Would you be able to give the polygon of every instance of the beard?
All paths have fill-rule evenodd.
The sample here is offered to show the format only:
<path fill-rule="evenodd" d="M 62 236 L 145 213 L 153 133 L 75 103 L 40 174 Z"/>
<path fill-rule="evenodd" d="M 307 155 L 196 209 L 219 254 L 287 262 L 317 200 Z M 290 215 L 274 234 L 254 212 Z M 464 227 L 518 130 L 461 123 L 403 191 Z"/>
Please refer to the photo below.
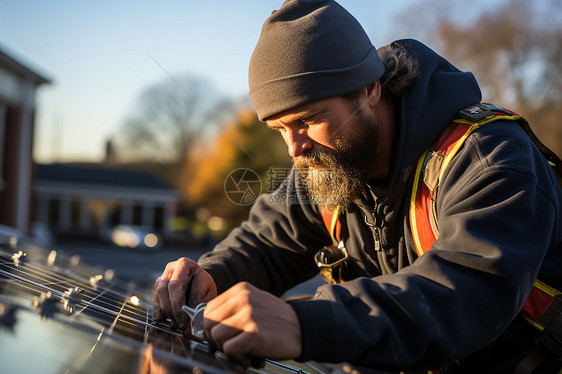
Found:
<path fill-rule="evenodd" d="M 311 202 L 333 212 L 337 209 L 346 210 L 352 202 L 360 197 L 367 182 L 378 166 L 376 151 L 378 143 L 377 131 L 378 125 L 368 120 L 360 111 L 356 114 L 359 123 L 355 123 L 359 131 L 353 138 L 347 137 L 336 137 L 333 142 L 333 149 L 304 153 L 300 156 L 293 158 L 294 165 L 298 171 L 305 186 Z"/>

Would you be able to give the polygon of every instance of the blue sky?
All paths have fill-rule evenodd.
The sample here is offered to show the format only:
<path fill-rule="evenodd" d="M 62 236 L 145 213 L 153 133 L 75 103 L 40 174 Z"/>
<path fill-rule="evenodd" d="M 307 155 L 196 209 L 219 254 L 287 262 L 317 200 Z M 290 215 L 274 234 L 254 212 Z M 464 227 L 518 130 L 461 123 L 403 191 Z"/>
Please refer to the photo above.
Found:
<path fill-rule="evenodd" d="M 52 84 L 43 86 L 38 90 L 34 158 L 40 162 L 81 160 L 96 161 L 102 160 L 105 140 L 115 134 L 133 108 L 135 101 L 143 88 L 169 78 L 163 68 L 173 76 L 189 74 L 209 80 L 219 93 L 240 99 L 247 95 L 247 65 L 264 20 L 272 10 L 280 7 L 281 0 L 226 1 L 222 0 L 203 1 L 173 0 L 154 1 L 62 0 L 0 0 L 0 48 L 52 80 Z M 400 27 L 396 27 L 396 16 L 421 0 L 340 0 L 342 4 L 360 21 L 376 46 L 386 44 L 395 38 L 416 35 L 400 35 Z"/>

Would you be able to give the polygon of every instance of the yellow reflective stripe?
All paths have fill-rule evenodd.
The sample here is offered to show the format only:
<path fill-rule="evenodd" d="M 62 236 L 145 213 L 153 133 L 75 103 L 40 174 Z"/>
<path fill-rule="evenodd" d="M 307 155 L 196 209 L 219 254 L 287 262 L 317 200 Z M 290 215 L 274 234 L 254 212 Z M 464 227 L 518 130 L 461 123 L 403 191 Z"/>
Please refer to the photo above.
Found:
<path fill-rule="evenodd" d="M 415 212 L 416 208 L 415 206 L 417 191 L 422 169 L 428 150 L 426 150 L 422 155 L 419 160 L 416 168 L 411 196 L 410 207 L 410 213 L 411 227 L 412 235 L 414 240 L 415 246 L 419 256 L 423 255 L 423 250 L 418 234 Z"/>
<path fill-rule="evenodd" d="M 498 120 L 506 119 L 507 120 L 518 120 L 522 118 L 522 116 L 518 115 L 490 115 L 486 117 L 483 118 L 486 120 L 480 121 L 475 121 L 477 122 L 467 120 L 462 118 L 455 119 L 453 122 L 458 123 L 468 124 L 471 125 L 475 124 L 482 125 Z"/>
<path fill-rule="evenodd" d="M 470 127 L 462 137 L 458 139 L 453 149 L 445 159 L 442 166 L 438 180 L 437 185 L 438 185 L 448 165 L 452 159 L 463 145 L 467 137 L 474 131 L 484 125 L 497 120 L 518 120 L 522 118 L 522 116 L 508 115 L 497 116 L 495 115 L 491 115 L 482 120 L 483 121 L 474 122 L 463 119 L 457 119 L 452 122 L 459 123 L 471 125 Z"/>
<path fill-rule="evenodd" d="M 463 145 L 467 137 L 475 130 L 481 126 L 486 123 L 471 124 L 473 125 L 465 132 L 462 137 L 457 140 L 454 147 L 444 160 L 442 164 L 441 169 L 437 183 L 438 186 L 441 179 L 448 165 L 458 151 Z"/>
<path fill-rule="evenodd" d="M 528 317 L 521 313 L 519 314 L 524 317 L 531 325 L 539 331 L 542 332 L 544 329 L 544 327 L 540 325 L 540 324 Z"/>
<path fill-rule="evenodd" d="M 535 279 L 533 287 L 534 287 L 547 294 L 553 297 L 562 293 L 562 292 L 559 291 L 541 281 L 537 279 Z M 523 314 L 521 314 L 530 324 L 538 330 L 542 332 L 544 330 L 544 326 L 543 326 L 536 321 L 528 317 Z"/>
<path fill-rule="evenodd" d="M 497 120 L 518 120 L 522 118 L 522 116 L 516 115 L 490 115 L 479 122 L 475 122 L 463 119 L 455 119 L 452 123 L 466 124 L 470 125 L 469 129 L 456 141 L 454 146 L 442 163 L 437 183 L 438 186 L 447 167 L 456 154 L 463 145 L 467 137 L 474 131 L 484 125 Z M 419 181 L 422 169 L 428 150 L 426 150 L 421 157 L 418 162 L 416 169 L 413 186 L 410 204 L 410 217 L 414 242 L 419 256 L 420 256 L 424 253 L 418 234 L 415 213 L 415 203 Z"/>
<path fill-rule="evenodd" d="M 548 285 L 537 279 L 534 283 L 534 287 L 535 287 L 547 294 L 551 296 L 555 296 L 556 295 L 561 294 L 561 292 L 553 288 Z"/>

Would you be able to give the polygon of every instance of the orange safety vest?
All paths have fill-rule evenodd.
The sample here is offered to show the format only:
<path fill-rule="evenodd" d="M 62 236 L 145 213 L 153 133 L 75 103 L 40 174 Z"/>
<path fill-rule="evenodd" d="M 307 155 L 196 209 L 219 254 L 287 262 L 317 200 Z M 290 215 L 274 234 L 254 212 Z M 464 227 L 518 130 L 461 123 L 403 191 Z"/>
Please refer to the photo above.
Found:
<path fill-rule="evenodd" d="M 526 132 L 555 169 L 559 183 L 562 187 L 562 163 L 558 157 L 538 140 L 523 117 L 513 112 L 495 105 L 479 104 L 461 111 L 460 115 L 467 114 L 462 118 L 457 119 L 447 126 L 438 138 L 420 158 L 415 171 L 409 215 L 412 234 L 417 252 L 419 256 L 430 250 L 439 235 L 436 212 L 436 191 L 442 177 L 449 163 L 461 148 L 469 135 L 482 126 L 498 120 L 509 120 L 516 121 Z M 536 328 L 542 331 L 562 309 L 562 296 L 560 292 L 537 279 L 520 313 Z"/>
<path fill-rule="evenodd" d="M 463 117 L 453 120 L 445 129 L 438 138 L 420 158 L 415 171 L 409 214 L 411 229 L 415 244 L 416 250 L 419 256 L 430 250 L 439 235 L 436 212 L 436 196 L 437 188 L 447 166 L 463 145 L 468 136 L 474 131 L 484 125 L 499 120 L 508 120 L 515 121 L 520 125 L 553 167 L 557 176 L 558 182 L 562 187 L 562 162 L 558 156 L 541 142 L 532 131 L 525 118 L 509 110 L 495 105 L 485 104 L 478 104 L 462 110 L 459 114 Z M 542 333 L 538 341 L 559 360 L 562 348 L 558 337 L 562 335 L 562 328 L 560 318 L 562 314 L 562 293 L 537 279 L 520 313 L 529 322 Z M 322 219 L 335 243 L 341 239 L 341 224 L 339 220 L 339 211 L 332 212 L 322 209 Z M 529 357 L 532 363 L 530 367 L 534 368 L 538 363 L 534 358 Z M 431 374 L 439 373 L 441 371 L 427 371 Z"/>
<path fill-rule="evenodd" d="M 521 126 L 554 168 L 559 182 L 562 187 L 562 162 L 558 156 L 544 145 L 534 134 L 525 118 L 509 110 L 495 105 L 485 104 L 478 104 L 460 111 L 461 118 L 452 121 L 424 153 L 418 161 L 414 177 L 409 216 L 412 233 L 418 257 L 430 250 L 439 235 L 435 205 L 437 188 L 447 166 L 463 145 L 467 137 L 474 131 L 484 125 L 499 120 L 507 120 L 516 121 Z M 535 327 L 541 331 L 554 319 L 557 313 L 562 313 L 562 293 L 537 279 L 520 313 Z M 340 240 L 341 232 L 341 225 L 339 221 L 339 211 L 333 212 L 322 209 L 322 218 L 325 226 L 336 243 Z"/>

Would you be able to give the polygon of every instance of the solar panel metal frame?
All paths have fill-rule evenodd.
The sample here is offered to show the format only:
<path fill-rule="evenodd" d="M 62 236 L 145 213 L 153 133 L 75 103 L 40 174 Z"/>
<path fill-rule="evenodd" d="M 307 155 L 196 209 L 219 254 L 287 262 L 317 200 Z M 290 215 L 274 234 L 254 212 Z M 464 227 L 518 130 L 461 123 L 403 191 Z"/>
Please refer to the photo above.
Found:
<path fill-rule="evenodd" d="M 155 372 L 209 374 L 235 374 L 247 372 L 274 373 L 307 373 L 301 368 L 289 364 L 266 360 L 266 368 L 245 370 L 240 366 L 226 358 L 221 352 L 213 351 L 203 342 L 188 339 L 178 331 L 171 330 L 167 324 L 153 321 L 150 294 L 145 290 L 136 289 L 134 283 L 113 276 L 108 272 L 82 264 L 77 257 L 54 251 L 48 251 L 23 237 L 11 236 L 0 236 L 0 358 L 3 370 L 12 373 L 40 372 L 45 373 L 148 373 Z"/>

